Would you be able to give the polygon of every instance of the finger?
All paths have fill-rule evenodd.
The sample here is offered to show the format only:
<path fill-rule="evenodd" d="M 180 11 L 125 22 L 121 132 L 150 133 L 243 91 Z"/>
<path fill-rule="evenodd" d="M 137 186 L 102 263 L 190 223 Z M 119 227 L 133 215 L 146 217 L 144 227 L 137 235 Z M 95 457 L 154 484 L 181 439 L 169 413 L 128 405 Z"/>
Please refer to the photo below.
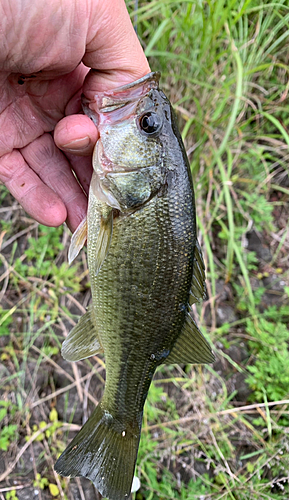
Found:
<path fill-rule="evenodd" d="M 56 193 L 41 181 L 37 174 L 30 168 L 19 151 L 15 151 L 5 155 L 0 160 L 0 181 L 4 183 L 11 193 L 19 202 L 28 213 L 36 220 L 44 225 L 57 227 L 63 223 L 67 217 L 67 211 L 65 205 Z"/>
<path fill-rule="evenodd" d="M 87 207 L 87 198 L 72 172 L 68 160 L 55 145 L 50 134 L 45 134 L 21 150 L 21 152 L 25 160 L 44 183 L 55 192 L 65 205 L 67 212 L 67 224 L 73 232 L 86 215 Z"/>
<path fill-rule="evenodd" d="M 89 117 L 80 114 L 78 115 L 72 115 L 64 118 L 56 125 L 54 133 L 54 139 L 56 146 L 66 152 L 78 155 L 87 156 L 91 155 L 95 144 L 98 138 L 98 132 L 95 126 Z"/>

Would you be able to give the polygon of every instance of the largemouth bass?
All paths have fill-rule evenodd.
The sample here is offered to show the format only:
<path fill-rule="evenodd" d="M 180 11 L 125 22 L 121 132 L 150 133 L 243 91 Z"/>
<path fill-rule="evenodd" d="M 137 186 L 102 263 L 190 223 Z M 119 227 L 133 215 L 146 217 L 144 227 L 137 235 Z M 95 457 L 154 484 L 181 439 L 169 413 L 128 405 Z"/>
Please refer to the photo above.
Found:
<path fill-rule="evenodd" d="M 190 305 L 206 295 L 204 265 L 196 234 L 195 204 L 191 174 L 185 151 L 170 102 L 159 88 L 159 73 L 150 73 L 134 83 L 96 95 L 94 101 L 85 103 L 85 111 L 97 125 L 100 135 L 93 154 L 93 174 L 90 187 L 87 220 L 82 223 L 73 235 L 69 256 L 72 261 L 87 239 L 87 251 L 92 293 L 92 305 L 69 334 L 63 344 L 62 353 L 67 360 L 77 361 L 104 351 L 106 367 L 106 380 L 103 398 L 81 430 L 56 462 L 55 471 L 64 476 L 84 476 L 91 480 L 102 495 L 112 500 L 125 500 L 130 494 L 140 437 L 144 404 L 156 368 L 163 363 L 211 363 L 214 357 L 210 347 L 198 329 L 190 313 Z"/>

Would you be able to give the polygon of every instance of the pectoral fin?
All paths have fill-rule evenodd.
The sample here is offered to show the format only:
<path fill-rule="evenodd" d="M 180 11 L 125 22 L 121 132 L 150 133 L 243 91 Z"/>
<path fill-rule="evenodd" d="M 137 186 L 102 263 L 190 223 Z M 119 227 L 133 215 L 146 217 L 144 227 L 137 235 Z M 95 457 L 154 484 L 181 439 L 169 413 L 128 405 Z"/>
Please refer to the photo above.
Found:
<path fill-rule="evenodd" d="M 73 362 L 88 358 L 89 357 L 98 354 L 103 351 L 96 328 L 94 319 L 92 306 L 90 306 L 85 314 L 80 319 L 76 326 L 72 329 L 63 343 L 61 352 L 64 359 Z"/>
<path fill-rule="evenodd" d="M 96 243 L 95 257 L 94 270 L 95 275 L 97 275 L 104 261 L 109 250 L 113 229 L 113 210 L 109 207 L 108 213 L 105 217 L 103 214 L 100 221 L 100 225 L 98 237 Z"/>
<path fill-rule="evenodd" d="M 191 305 L 201 300 L 204 300 L 207 296 L 207 291 L 205 283 L 205 267 L 200 246 L 196 240 L 194 259 L 193 276 L 191 289 L 190 296 L 190 305 Z"/>
<path fill-rule="evenodd" d="M 71 265 L 71 264 L 77 256 L 84 245 L 87 238 L 87 218 L 85 217 L 79 225 L 73 234 L 72 237 L 68 253 L 68 257 L 69 265 Z"/>
<path fill-rule="evenodd" d="M 208 343 L 199 330 L 194 320 L 188 313 L 183 329 L 171 352 L 165 361 L 165 364 L 195 364 L 210 363 L 214 361 L 214 355 Z"/>

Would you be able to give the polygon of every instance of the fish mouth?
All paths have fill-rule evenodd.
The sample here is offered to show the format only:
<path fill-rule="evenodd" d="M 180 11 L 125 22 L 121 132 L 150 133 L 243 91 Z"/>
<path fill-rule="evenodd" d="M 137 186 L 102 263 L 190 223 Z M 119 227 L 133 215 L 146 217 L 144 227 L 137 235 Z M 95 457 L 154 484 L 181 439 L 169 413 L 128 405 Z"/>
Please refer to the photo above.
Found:
<path fill-rule="evenodd" d="M 82 105 L 84 113 L 91 118 L 97 127 L 104 123 L 116 123 L 129 118 L 134 111 L 139 100 L 143 97 L 148 94 L 150 90 L 159 88 L 160 72 L 152 72 L 135 81 L 108 91 L 100 92 L 95 95 L 93 100 L 88 99 L 82 94 Z"/>

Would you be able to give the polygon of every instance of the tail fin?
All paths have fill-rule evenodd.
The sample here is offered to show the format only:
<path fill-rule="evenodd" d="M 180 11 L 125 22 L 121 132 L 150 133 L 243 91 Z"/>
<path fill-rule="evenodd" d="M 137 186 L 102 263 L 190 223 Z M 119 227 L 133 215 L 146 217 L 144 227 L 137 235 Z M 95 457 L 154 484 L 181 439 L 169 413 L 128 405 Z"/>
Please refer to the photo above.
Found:
<path fill-rule="evenodd" d="M 126 500 L 130 494 L 137 454 L 140 436 L 140 430 L 137 422 L 132 426 L 126 428 L 108 412 L 102 408 L 101 402 L 96 408 L 93 413 L 77 435 L 58 459 L 55 465 L 55 471 L 61 475 L 74 477 L 79 476 L 86 477 L 92 481 L 99 492 L 105 497 L 111 500 Z"/>

